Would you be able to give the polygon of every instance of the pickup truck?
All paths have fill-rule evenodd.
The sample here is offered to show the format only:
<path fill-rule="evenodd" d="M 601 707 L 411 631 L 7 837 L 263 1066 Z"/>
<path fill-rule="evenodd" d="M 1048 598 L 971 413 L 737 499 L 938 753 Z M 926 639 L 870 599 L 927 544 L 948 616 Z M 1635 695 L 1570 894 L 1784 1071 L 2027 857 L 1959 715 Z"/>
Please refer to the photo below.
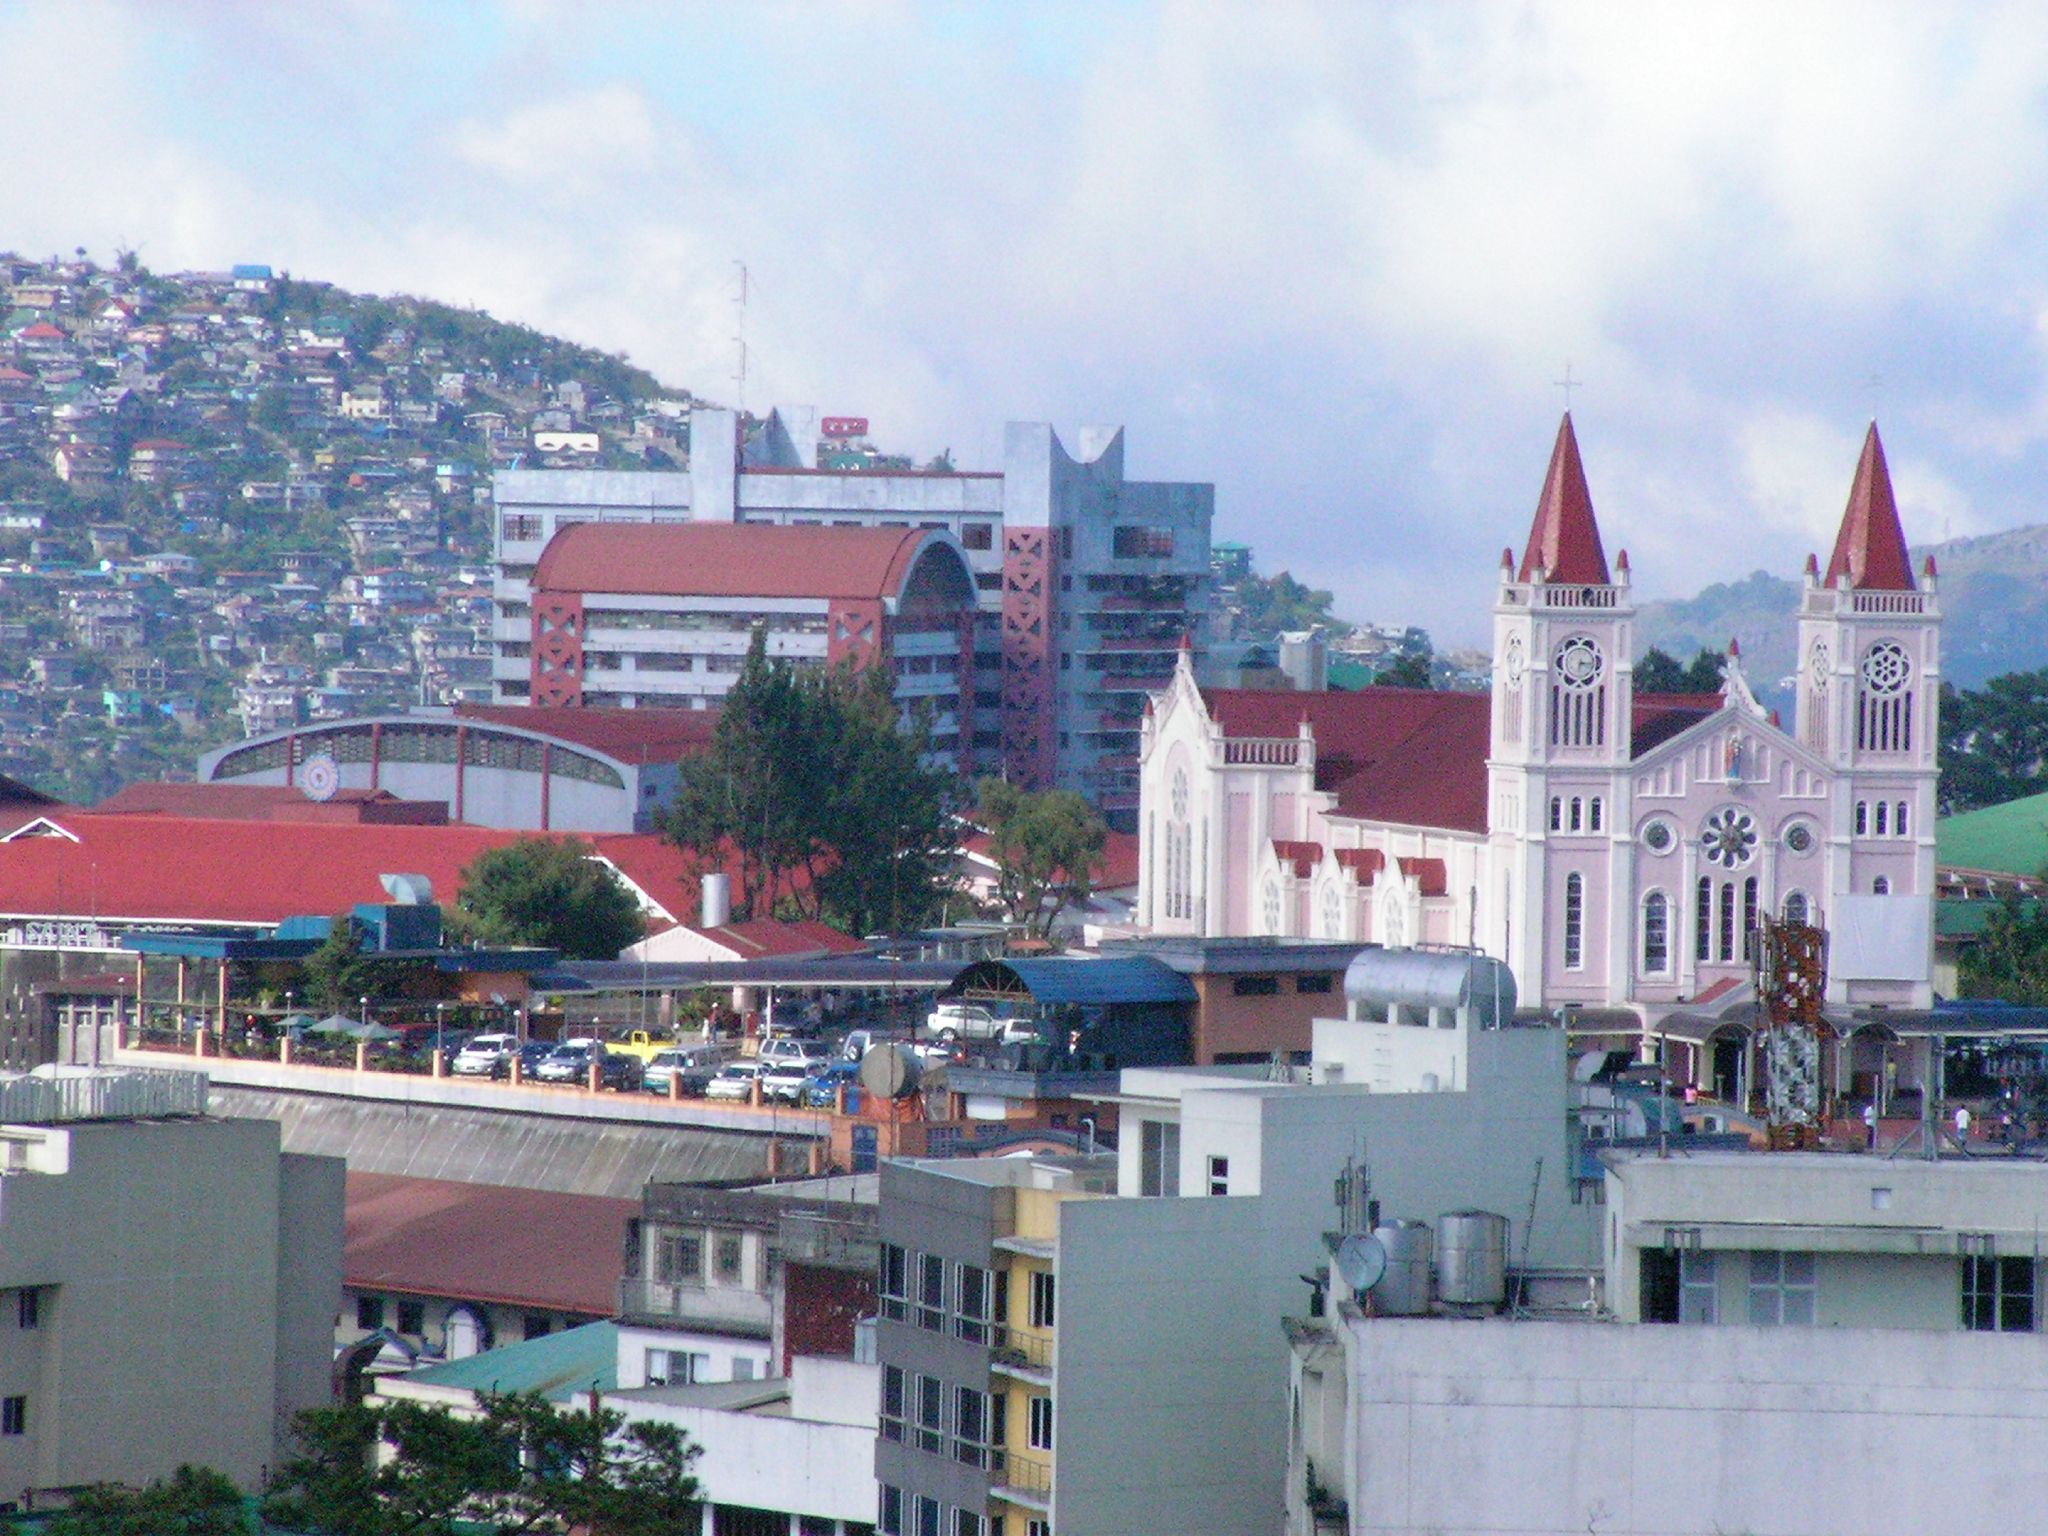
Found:
<path fill-rule="evenodd" d="M 607 1053 L 637 1058 L 643 1066 L 651 1062 L 656 1053 L 685 1043 L 647 1030 L 621 1030 L 604 1041 Z"/>

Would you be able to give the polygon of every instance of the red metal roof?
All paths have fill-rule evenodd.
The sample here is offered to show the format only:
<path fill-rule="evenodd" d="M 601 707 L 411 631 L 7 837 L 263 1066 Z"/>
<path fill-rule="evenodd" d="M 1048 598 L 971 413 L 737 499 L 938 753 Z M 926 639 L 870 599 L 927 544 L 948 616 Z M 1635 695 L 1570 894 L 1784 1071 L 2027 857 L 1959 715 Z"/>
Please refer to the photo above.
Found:
<path fill-rule="evenodd" d="M 650 595 L 850 599 L 873 600 L 897 595 L 923 545 L 938 536 L 933 530 L 708 523 L 668 524 L 583 523 L 556 532 L 539 558 L 532 583 L 535 591 Z"/>
<path fill-rule="evenodd" d="M 1832 587 L 1843 574 L 1849 575 L 1851 588 L 1908 591 L 1916 590 L 1910 559 L 1877 426 L 1873 420 L 1868 430 L 1849 498 L 1823 581 Z"/>
<path fill-rule="evenodd" d="M 156 815 L 233 820 L 445 824 L 448 819 L 448 806 L 442 801 L 406 801 L 384 790 L 338 789 L 325 801 L 311 801 L 301 789 L 292 786 L 215 783 L 142 782 L 130 784 L 93 807 L 93 814 Z"/>
<path fill-rule="evenodd" d="M 1401 874 L 1417 881 L 1419 893 L 1425 896 L 1445 896 L 1448 892 L 1446 861 L 1440 858 L 1402 857 L 1397 860 Z"/>
<path fill-rule="evenodd" d="M 709 745 L 716 727 L 719 711 L 657 708 L 570 707 L 458 704 L 453 711 L 458 718 L 524 729 L 604 753 L 624 762 L 639 764 L 675 761 L 702 751 Z"/>
<path fill-rule="evenodd" d="M 1518 581 L 1532 581 L 1539 566 L 1551 583 L 1608 585 L 1611 580 L 1569 411 L 1562 419 L 1543 489 L 1518 574 Z"/>
<path fill-rule="evenodd" d="M 1705 695 L 1638 693 L 1633 696 L 1631 756 L 1639 757 L 1721 709 L 1725 698 L 1719 694 Z"/>
<path fill-rule="evenodd" d="M 96 915 L 102 919 L 274 925 L 288 916 L 337 913 L 357 903 L 387 900 L 379 877 L 386 873 L 419 873 L 431 879 L 435 900 L 453 901 L 463 869 L 481 853 L 530 834 L 460 825 L 432 826 L 243 821 L 159 815 L 124 815 L 60 809 L 41 813 L 72 836 L 19 837 L 0 843 L 0 910 L 9 915 Z M 697 884 L 676 847 L 648 834 L 599 834 L 581 838 L 658 903 L 680 911 Z"/>
<path fill-rule="evenodd" d="M 347 1173 L 343 1279 L 349 1288 L 505 1304 L 604 1316 L 616 1313 L 627 1223 L 641 1208 L 634 1200 L 351 1171 Z"/>
<path fill-rule="evenodd" d="M 1306 878 L 1321 859 L 1324 850 L 1320 842 L 1274 839 L 1272 845 L 1276 857 L 1282 864 L 1291 864 L 1296 878 Z"/>

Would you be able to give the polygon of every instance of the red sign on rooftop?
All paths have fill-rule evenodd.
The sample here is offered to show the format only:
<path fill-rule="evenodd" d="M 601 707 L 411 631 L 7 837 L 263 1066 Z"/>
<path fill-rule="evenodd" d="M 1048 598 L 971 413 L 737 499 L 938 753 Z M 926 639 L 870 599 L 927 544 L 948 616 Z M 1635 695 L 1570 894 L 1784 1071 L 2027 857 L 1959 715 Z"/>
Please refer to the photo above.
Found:
<path fill-rule="evenodd" d="M 849 416 L 826 416 L 821 419 L 820 436 L 831 439 L 848 439 L 866 437 L 869 431 L 869 421 L 867 417 Z"/>

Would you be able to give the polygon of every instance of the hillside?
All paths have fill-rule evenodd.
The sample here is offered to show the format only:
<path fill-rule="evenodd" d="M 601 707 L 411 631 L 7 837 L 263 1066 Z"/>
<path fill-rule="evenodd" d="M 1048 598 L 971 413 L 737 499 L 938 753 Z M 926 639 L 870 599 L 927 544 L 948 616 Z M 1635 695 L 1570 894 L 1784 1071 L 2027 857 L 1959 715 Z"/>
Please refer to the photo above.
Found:
<path fill-rule="evenodd" d="M 1918 548 L 1912 553 L 1916 569 L 1929 552 L 1936 558 L 1943 613 L 1943 676 L 1957 686 L 1972 687 L 1995 675 L 2048 666 L 2048 524 Z M 1739 641 L 1749 677 L 1759 693 L 1783 708 L 1790 695 L 1778 685 L 1795 671 L 1797 582 L 1760 571 L 1739 582 L 1715 584 L 1691 599 L 1648 602 L 1639 609 L 1634 630 L 1638 654 L 1654 645 L 1685 661 L 1704 645 L 1720 651 L 1732 636 Z"/>

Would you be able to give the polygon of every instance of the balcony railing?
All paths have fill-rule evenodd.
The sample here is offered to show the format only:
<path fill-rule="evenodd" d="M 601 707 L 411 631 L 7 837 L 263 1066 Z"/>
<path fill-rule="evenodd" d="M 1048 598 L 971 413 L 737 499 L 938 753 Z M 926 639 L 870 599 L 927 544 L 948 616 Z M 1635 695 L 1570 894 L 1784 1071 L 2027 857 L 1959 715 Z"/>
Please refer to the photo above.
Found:
<path fill-rule="evenodd" d="M 706 1287 L 662 1282 L 630 1275 L 620 1281 L 620 1308 L 626 1316 L 671 1318 L 695 1323 L 745 1327 L 766 1332 L 772 1327 L 773 1313 L 771 1299 L 763 1293 L 732 1288 Z"/>
<path fill-rule="evenodd" d="M 1050 1494 L 1052 1483 L 1052 1470 L 1049 1461 L 1012 1452 L 1003 1454 L 998 1472 L 998 1493 L 1006 1487 L 1042 1499 Z"/>
<path fill-rule="evenodd" d="M 1050 1372 L 1053 1362 L 1053 1340 L 1051 1336 L 1012 1328 L 999 1328 L 995 1332 L 991 1354 L 997 1363 Z"/>

